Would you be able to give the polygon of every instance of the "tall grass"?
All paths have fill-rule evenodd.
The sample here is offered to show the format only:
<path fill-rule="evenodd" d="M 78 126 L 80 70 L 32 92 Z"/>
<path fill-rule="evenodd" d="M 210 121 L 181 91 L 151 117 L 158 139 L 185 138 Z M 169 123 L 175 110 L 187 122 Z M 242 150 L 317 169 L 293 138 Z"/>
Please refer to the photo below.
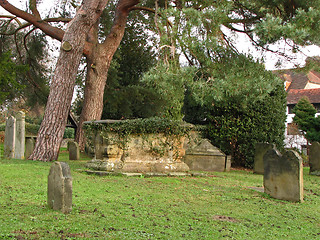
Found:
<path fill-rule="evenodd" d="M 0 160 L 0 239 L 320 239 L 320 178 L 316 176 L 309 176 L 306 168 L 304 177 L 305 199 L 304 203 L 294 203 L 273 199 L 263 193 L 251 189 L 248 187 L 262 187 L 263 179 L 261 175 L 256 175 L 249 171 L 235 170 L 225 173 L 210 173 L 205 177 L 154 177 L 150 178 L 136 177 L 109 176 L 101 177 L 87 174 L 80 170 L 84 168 L 84 164 L 88 159 L 84 155 L 81 161 L 69 161 L 64 148 L 59 160 L 67 162 L 71 168 L 73 180 L 73 209 L 71 213 L 66 215 L 52 210 L 47 207 L 47 178 L 51 163 L 37 162 L 25 160 Z"/>

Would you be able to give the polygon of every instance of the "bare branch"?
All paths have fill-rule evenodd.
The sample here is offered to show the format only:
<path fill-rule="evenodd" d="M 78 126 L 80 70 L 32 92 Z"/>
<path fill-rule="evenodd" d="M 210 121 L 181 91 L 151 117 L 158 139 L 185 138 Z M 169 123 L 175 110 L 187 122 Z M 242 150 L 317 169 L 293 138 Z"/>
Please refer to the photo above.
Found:
<path fill-rule="evenodd" d="M 0 0 L 0 6 L 1 6 L 6 10 L 12 14 L 18 17 L 23 19 L 28 22 L 32 24 L 36 27 L 40 29 L 46 34 L 57 40 L 61 41 L 63 37 L 64 33 L 64 31 L 63 30 L 52 26 L 38 17 L 21 10 L 17 8 L 11 4 L 6 0 Z"/>
<path fill-rule="evenodd" d="M 41 18 L 41 17 L 37 9 L 37 0 L 29 0 L 29 5 L 30 9 L 35 17 L 39 18 L 40 20 Z"/>

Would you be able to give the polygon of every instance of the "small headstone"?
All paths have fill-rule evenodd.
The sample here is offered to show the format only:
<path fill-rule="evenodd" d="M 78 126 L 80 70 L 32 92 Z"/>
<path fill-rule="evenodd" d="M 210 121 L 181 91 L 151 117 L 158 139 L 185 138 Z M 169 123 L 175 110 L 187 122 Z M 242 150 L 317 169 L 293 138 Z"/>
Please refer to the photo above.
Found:
<path fill-rule="evenodd" d="M 257 174 L 264 174 L 264 167 L 263 158 L 266 152 L 271 149 L 275 147 L 274 146 L 273 144 L 265 143 L 256 143 L 255 148 L 254 163 L 253 172 Z"/>
<path fill-rule="evenodd" d="M 270 196 L 278 199 L 299 202 L 297 201 L 303 202 L 303 171 L 302 160 L 298 153 L 294 151 L 287 151 L 282 155 L 275 149 L 270 149 L 264 156 L 264 185 L 265 193 L 269 194 Z"/>
<path fill-rule="evenodd" d="M 225 170 L 227 172 L 229 172 L 231 167 L 231 158 L 232 160 L 231 155 L 226 155 L 226 159 L 225 162 L 226 160 L 225 165 L 226 163 Z"/>
<path fill-rule="evenodd" d="M 25 157 L 27 160 L 32 153 L 34 149 L 35 145 L 35 141 L 34 137 L 26 137 L 25 152 Z"/>
<path fill-rule="evenodd" d="M 68 145 L 69 153 L 69 160 L 79 160 L 80 158 L 80 149 L 78 143 L 73 141 L 69 141 Z"/>
<path fill-rule="evenodd" d="M 16 129 L 16 119 L 12 116 L 8 118 L 7 117 L 6 124 L 5 132 L 4 151 L 4 158 L 8 158 L 9 159 L 14 158 L 15 147 L 15 143 L 16 137 L 15 139 Z"/>
<path fill-rule="evenodd" d="M 17 159 L 24 159 L 25 147 L 25 113 L 21 111 L 19 111 L 16 115 L 16 128 L 15 141 L 15 145 L 14 158 Z"/>
<path fill-rule="evenodd" d="M 309 157 L 310 173 L 311 175 L 315 175 L 320 176 L 320 143 L 318 142 L 313 142 L 309 149 Z"/>
<path fill-rule="evenodd" d="M 50 168 L 50 172 L 48 178 L 48 206 L 54 210 L 62 211 L 63 213 L 67 213 L 71 212 L 72 206 L 72 180 L 71 175 L 70 168 L 68 164 L 63 162 L 54 162 Z"/>

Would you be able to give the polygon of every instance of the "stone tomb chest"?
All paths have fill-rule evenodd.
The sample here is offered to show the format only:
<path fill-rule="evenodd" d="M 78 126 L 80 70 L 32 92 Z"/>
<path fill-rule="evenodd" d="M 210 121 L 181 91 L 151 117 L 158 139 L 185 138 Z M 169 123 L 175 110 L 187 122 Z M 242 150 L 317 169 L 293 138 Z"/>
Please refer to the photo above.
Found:
<path fill-rule="evenodd" d="M 230 170 L 231 161 L 230 156 L 227 156 L 221 151 L 216 147 L 211 144 L 208 139 L 202 139 L 199 144 L 191 148 L 186 151 L 185 159 L 185 163 L 189 166 L 190 170 L 201 171 L 219 171 L 221 172 Z"/>
<path fill-rule="evenodd" d="M 149 133 L 139 134 L 135 133 L 124 136 L 115 132 L 107 132 L 103 130 L 103 125 L 106 124 L 111 124 L 116 121 L 110 120 L 102 120 L 93 122 L 86 124 L 99 124 L 102 128 L 91 128 L 85 133 L 91 135 L 91 147 L 94 157 L 86 166 L 91 169 L 99 171 L 130 173 L 150 173 L 154 172 L 158 173 L 181 172 L 185 172 L 189 170 L 188 165 L 181 160 L 185 154 L 184 146 L 185 137 L 181 136 L 167 135 L 163 133 Z"/>

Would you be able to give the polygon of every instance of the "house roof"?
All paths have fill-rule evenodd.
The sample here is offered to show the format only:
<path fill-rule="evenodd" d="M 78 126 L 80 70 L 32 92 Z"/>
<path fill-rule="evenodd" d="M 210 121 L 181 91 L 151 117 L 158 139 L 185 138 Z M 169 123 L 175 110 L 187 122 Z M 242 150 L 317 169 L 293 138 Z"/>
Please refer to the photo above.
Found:
<path fill-rule="evenodd" d="M 288 91 L 287 100 L 287 104 L 297 104 L 300 99 L 305 96 L 309 98 L 310 102 L 314 104 L 315 103 L 320 103 L 320 88 L 316 88 L 318 89 L 291 89 Z"/>
<path fill-rule="evenodd" d="M 309 83 L 310 82 L 316 84 L 320 84 L 320 73 L 315 71 L 310 71 L 308 74 Z"/>

